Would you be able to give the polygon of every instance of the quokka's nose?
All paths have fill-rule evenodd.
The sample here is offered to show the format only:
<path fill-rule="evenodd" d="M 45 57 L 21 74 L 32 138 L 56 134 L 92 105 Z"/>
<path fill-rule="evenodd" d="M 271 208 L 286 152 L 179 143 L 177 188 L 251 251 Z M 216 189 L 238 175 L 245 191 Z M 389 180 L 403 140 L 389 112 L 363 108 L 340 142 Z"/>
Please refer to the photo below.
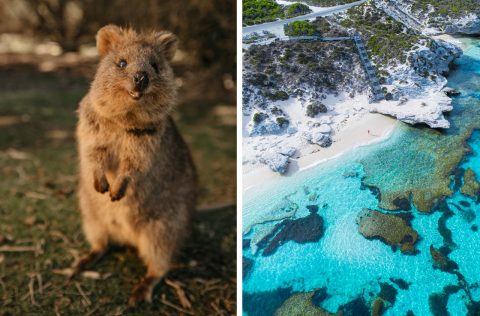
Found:
<path fill-rule="evenodd" d="M 133 79 L 135 86 L 135 90 L 140 91 L 142 91 L 146 89 L 148 85 L 149 81 L 148 74 L 145 72 L 139 72 L 134 75 Z"/>

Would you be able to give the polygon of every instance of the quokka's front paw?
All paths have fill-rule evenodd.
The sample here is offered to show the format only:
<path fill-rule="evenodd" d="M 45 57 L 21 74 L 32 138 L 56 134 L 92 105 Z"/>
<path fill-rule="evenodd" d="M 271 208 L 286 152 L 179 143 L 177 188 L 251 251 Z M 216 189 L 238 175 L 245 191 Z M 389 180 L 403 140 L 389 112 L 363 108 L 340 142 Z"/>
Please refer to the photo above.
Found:
<path fill-rule="evenodd" d="M 115 181 L 110 191 L 110 197 L 112 202 L 114 201 L 118 201 L 124 197 L 128 186 L 129 179 L 126 177 L 120 177 L 115 180 Z"/>
<path fill-rule="evenodd" d="M 96 191 L 103 194 L 109 190 L 109 184 L 104 174 L 100 175 L 102 176 L 94 176 L 94 187 Z"/>

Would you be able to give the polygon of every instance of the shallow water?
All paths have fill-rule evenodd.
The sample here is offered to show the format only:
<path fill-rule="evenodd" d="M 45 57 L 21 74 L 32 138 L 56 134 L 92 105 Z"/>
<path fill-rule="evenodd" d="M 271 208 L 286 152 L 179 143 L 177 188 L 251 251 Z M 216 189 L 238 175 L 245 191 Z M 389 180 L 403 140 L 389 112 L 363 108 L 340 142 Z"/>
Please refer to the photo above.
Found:
<path fill-rule="evenodd" d="M 448 116 L 453 126 L 446 132 L 433 131 L 426 128 L 415 128 L 405 125 L 396 129 L 390 138 L 382 143 L 356 149 L 336 159 L 246 194 L 244 198 L 244 257 L 253 260 L 244 279 L 244 310 L 249 316 L 273 314 L 293 293 L 309 292 L 324 288 L 327 295 L 313 304 L 334 314 L 341 309 L 353 315 L 361 315 L 370 308 L 381 290 L 381 283 L 391 290 L 389 300 L 384 299 L 384 315 L 405 315 L 409 310 L 416 315 L 466 315 L 469 311 L 473 316 L 480 300 L 480 265 L 476 259 L 480 251 L 480 233 L 476 228 L 480 223 L 477 215 L 480 210 L 477 197 L 473 198 L 460 193 L 464 169 L 471 168 L 480 177 L 480 132 L 471 132 L 480 127 L 480 41 L 468 39 L 469 47 L 457 62 L 458 68 L 449 76 L 449 85 L 463 93 L 453 101 L 454 111 Z M 356 221 L 358 214 L 365 208 L 393 213 L 411 214 L 410 226 L 419 233 L 420 239 L 415 245 L 417 252 L 411 255 L 405 254 L 379 240 L 369 240 L 359 233 Z M 298 219 L 310 215 L 307 205 L 318 205 L 318 213 L 323 219 L 323 231 L 316 240 L 302 243 L 284 239 L 272 254 L 264 256 L 265 236 L 275 235 L 283 218 Z M 439 249 L 459 267 L 445 271 L 434 266 L 429 246 Z M 406 198 L 408 202 L 392 208 L 393 197 Z M 289 212 L 279 212 L 280 206 L 290 205 L 293 210 Z M 360 298 L 361 304 L 347 304 Z"/>

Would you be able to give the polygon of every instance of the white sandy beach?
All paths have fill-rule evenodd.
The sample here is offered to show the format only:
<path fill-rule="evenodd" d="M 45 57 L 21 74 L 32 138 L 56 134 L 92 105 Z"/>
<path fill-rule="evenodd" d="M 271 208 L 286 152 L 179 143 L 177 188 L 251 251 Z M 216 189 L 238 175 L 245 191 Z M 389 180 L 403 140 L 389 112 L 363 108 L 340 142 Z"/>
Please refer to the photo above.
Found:
<path fill-rule="evenodd" d="M 297 172 L 314 166 L 325 161 L 338 157 L 344 153 L 356 147 L 363 146 L 387 139 L 397 124 L 398 120 L 380 114 L 366 113 L 355 122 L 348 125 L 333 136 L 333 142 L 331 146 L 327 148 L 321 148 L 316 152 L 302 156 L 297 159 L 291 159 L 288 172 L 284 175 L 280 175 L 271 171 L 268 166 L 259 164 L 251 166 L 244 167 L 243 180 L 243 190 L 244 192 L 258 185 L 266 183 L 282 177 L 289 176 Z"/>

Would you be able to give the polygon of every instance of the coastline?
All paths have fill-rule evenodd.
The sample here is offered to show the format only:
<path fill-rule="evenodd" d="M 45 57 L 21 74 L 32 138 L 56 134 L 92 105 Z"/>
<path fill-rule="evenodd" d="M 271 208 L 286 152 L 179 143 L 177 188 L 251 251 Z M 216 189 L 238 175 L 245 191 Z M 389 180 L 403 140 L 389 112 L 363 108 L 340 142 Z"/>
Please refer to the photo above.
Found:
<path fill-rule="evenodd" d="M 316 152 L 302 156 L 299 159 L 291 158 L 288 171 L 284 175 L 280 175 L 270 170 L 269 166 L 263 165 L 255 165 L 244 168 L 242 189 L 244 193 L 256 187 L 282 178 L 291 176 L 299 172 L 316 166 L 326 161 L 337 158 L 355 148 L 370 145 L 388 139 L 398 124 L 400 124 L 398 120 L 381 114 L 373 113 L 367 113 L 357 120 L 333 135 L 333 142 L 331 146 L 326 148 L 321 148 Z"/>
<path fill-rule="evenodd" d="M 355 100 L 353 103 L 363 104 L 357 113 L 350 112 L 352 103 L 353 100 L 329 100 L 328 104 L 337 111 L 351 117 L 341 123 L 337 122 L 329 123 L 333 131 L 331 137 L 333 142 L 331 146 L 326 148 L 300 143 L 302 140 L 292 139 L 282 142 L 277 138 L 271 141 L 276 146 L 291 146 L 297 148 L 297 154 L 289 158 L 289 165 L 286 173 L 282 175 L 274 172 L 266 165 L 256 163 L 250 164 L 247 160 L 253 160 L 250 155 L 244 156 L 243 175 L 242 191 L 245 195 L 247 191 L 262 187 L 266 184 L 287 178 L 307 169 L 314 167 L 324 162 L 337 158 L 355 148 L 370 145 L 388 139 L 401 120 L 411 124 L 409 116 L 412 106 L 422 117 L 429 117 L 433 114 L 438 114 L 438 118 L 429 120 L 437 125 L 432 126 L 428 122 L 423 122 L 434 128 L 449 128 L 449 122 L 443 117 L 443 113 L 451 110 L 450 99 L 441 92 L 443 86 L 437 85 L 426 90 L 422 96 L 417 96 L 407 101 L 408 107 L 402 106 L 405 102 L 397 104 L 397 107 L 392 107 L 392 102 L 382 102 L 373 105 L 364 105 L 366 100 Z M 440 39 L 457 46 L 464 50 L 468 49 L 468 44 L 451 35 L 443 34 L 431 37 L 435 39 Z M 295 117 L 299 110 L 295 107 L 293 111 L 286 111 L 293 120 L 302 120 Z M 246 122 L 244 116 L 242 135 L 246 135 Z M 254 148 L 257 144 L 253 141 L 247 145 Z M 433 107 L 425 107 L 430 104 L 437 104 Z M 339 104 L 347 105 L 347 107 L 338 106 Z M 371 112 L 384 113 L 378 115 Z M 247 144 L 243 143 L 244 151 Z M 350 114 L 359 116 L 354 118 Z M 397 120 L 388 114 L 397 117 Z M 363 110 L 369 110 L 366 114 Z"/>

